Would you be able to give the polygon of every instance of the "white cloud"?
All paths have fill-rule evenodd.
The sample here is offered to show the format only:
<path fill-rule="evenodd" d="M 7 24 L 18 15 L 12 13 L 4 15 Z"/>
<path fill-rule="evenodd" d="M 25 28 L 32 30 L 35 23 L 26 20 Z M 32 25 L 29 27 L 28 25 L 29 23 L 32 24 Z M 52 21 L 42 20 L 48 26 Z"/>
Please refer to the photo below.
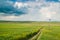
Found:
<path fill-rule="evenodd" d="M 19 2 L 15 2 L 14 7 L 21 8 L 23 5 L 23 3 Z"/>
<path fill-rule="evenodd" d="M 28 9 L 27 14 L 18 16 L 6 16 L 2 18 L 1 16 L 1 18 L 5 20 L 13 20 L 26 21 L 48 21 L 46 20 L 51 19 L 55 21 L 60 21 L 60 3 L 56 2 L 57 3 L 53 2 L 46 2 L 43 0 L 38 1 L 40 0 L 36 0 L 36 2 L 28 2 L 24 3 L 20 2 L 16 2 L 14 5 L 14 7 L 17 7 L 18 9 L 22 7 L 27 7 Z"/>
<path fill-rule="evenodd" d="M 17 2 L 15 2 L 14 7 L 20 9 L 22 7 L 24 7 L 28 5 L 27 3 Z"/>
<path fill-rule="evenodd" d="M 13 20 L 19 17 L 15 16 L 11 15 L 13 16 L 1 16 L 0 19 L 3 20 Z"/>
<path fill-rule="evenodd" d="M 51 19 L 53 15 L 57 14 L 56 13 L 55 11 L 48 10 L 51 8 L 49 7 L 44 7 L 40 9 L 40 11 L 43 17 L 47 19 Z"/>

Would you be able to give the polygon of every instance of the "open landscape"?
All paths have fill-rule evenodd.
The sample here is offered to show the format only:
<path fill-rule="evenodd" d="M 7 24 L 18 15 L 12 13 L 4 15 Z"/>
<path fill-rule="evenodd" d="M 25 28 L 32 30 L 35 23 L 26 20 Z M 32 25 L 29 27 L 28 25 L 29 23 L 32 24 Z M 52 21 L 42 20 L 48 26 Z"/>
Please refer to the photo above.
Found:
<path fill-rule="evenodd" d="M 60 40 L 60 0 L 0 0 L 0 40 Z"/>
<path fill-rule="evenodd" d="M 32 39 L 37 40 L 60 40 L 60 22 L 0 22 L 0 40 L 34 40 Z M 36 36 L 38 37 L 33 37 Z M 40 33 L 38 32 L 40 31 Z M 42 30 L 40 30 L 40 29 L 41 29 Z"/>

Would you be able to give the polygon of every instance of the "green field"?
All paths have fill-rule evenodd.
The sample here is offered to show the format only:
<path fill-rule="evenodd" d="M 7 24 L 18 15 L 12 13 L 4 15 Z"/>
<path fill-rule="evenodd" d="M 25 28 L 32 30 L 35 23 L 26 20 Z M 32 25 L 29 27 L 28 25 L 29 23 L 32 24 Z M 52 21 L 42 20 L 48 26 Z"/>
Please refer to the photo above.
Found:
<path fill-rule="evenodd" d="M 41 32 L 41 35 L 36 39 L 39 40 L 60 40 L 60 22 L 49 22 L 51 23 L 47 22 L 0 22 L 0 40 L 27 40 L 33 37 L 38 31 L 42 26 L 43 28 Z"/>

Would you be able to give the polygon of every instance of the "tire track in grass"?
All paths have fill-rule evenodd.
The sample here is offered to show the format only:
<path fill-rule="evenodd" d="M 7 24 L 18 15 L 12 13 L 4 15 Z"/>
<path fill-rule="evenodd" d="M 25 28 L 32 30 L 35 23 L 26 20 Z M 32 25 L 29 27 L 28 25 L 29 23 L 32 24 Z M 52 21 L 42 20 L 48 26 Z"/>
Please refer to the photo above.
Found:
<path fill-rule="evenodd" d="M 38 40 L 39 38 L 40 37 L 41 37 L 43 27 L 42 27 L 38 30 L 37 34 L 30 38 L 29 40 Z"/>

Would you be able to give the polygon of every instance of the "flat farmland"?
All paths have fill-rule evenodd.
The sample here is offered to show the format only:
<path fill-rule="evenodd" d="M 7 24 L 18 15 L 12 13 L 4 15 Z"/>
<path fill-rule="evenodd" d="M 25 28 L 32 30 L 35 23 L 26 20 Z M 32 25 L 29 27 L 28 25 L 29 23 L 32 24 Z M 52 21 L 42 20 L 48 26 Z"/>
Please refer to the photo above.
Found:
<path fill-rule="evenodd" d="M 38 30 L 40 30 L 41 27 L 42 29 L 41 33 L 39 35 L 36 40 L 60 40 L 60 22 L 0 22 L 0 40 L 28 40 L 32 38 L 39 33 Z M 42 27 L 43 27 L 44 28 L 42 28 Z"/>
<path fill-rule="evenodd" d="M 41 37 L 38 38 L 38 40 L 60 40 L 60 23 L 58 22 L 53 22 L 46 24 L 46 26 L 44 26 Z"/>
<path fill-rule="evenodd" d="M 16 22 L 2 22 L 0 23 L 0 40 L 20 40 L 21 39 L 21 40 L 26 37 L 26 35 L 29 35 L 30 34 L 30 35 L 39 30 L 38 29 L 40 28 L 40 25 L 36 23 L 19 23 L 19 22 L 16 23 Z M 22 38 L 22 39 L 21 38 Z M 27 39 L 28 39 L 28 38 Z"/>

